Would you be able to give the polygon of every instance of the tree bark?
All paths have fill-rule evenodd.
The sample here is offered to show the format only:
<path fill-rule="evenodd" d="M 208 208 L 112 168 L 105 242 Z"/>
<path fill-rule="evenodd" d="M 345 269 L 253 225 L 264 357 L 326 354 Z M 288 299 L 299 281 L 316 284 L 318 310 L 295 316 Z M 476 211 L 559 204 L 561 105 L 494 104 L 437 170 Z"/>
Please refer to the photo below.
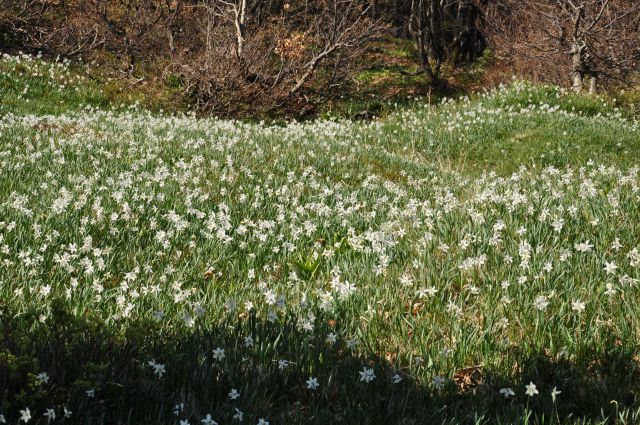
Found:
<path fill-rule="evenodd" d="M 590 76 L 589 87 L 589 94 L 593 95 L 597 93 L 598 87 L 598 76 L 597 72 L 592 72 Z"/>
<path fill-rule="evenodd" d="M 575 92 L 578 93 L 582 91 L 584 83 L 583 79 L 585 74 L 586 67 L 584 61 L 584 52 L 585 46 L 575 43 L 570 53 L 572 58 L 572 77 L 573 85 L 572 87 Z"/>
<path fill-rule="evenodd" d="M 246 28 L 246 12 L 247 0 L 240 0 L 240 4 L 238 9 L 236 9 L 235 23 L 236 29 L 237 46 L 236 51 L 237 57 L 241 58 L 243 51 L 244 47 L 244 43 Z"/>
<path fill-rule="evenodd" d="M 583 77 L 582 73 L 578 71 L 574 71 L 573 74 L 573 84 L 572 88 L 576 93 L 580 93 L 582 91 L 583 87 Z"/>

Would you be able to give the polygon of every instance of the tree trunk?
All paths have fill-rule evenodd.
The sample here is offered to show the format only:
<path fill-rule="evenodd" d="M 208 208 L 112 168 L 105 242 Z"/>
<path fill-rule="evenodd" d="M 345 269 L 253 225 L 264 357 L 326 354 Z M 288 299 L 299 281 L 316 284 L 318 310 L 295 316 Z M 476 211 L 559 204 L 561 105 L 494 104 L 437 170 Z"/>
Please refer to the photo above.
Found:
<path fill-rule="evenodd" d="M 420 30 L 416 38 L 416 42 L 418 47 L 418 51 L 421 62 L 422 68 L 430 83 L 435 80 L 435 76 L 429 60 L 429 57 L 425 47 L 424 40 L 422 33 Z"/>
<path fill-rule="evenodd" d="M 476 43 L 468 43 L 469 38 L 472 34 L 473 30 L 472 10 L 474 6 L 471 0 L 460 0 L 458 6 L 456 20 L 457 26 L 450 55 L 449 62 L 452 67 L 459 63 L 460 56 L 463 56 L 472 60 L 474 54 L 473 49 Z"/>
<path fill-rule="evenodd" d="M 584 61 L 584 51 L 586 46 L 576 43 L 570 52 L 572 59 L 572 70 L 573 90 L 578 93 L 582 91 L 583 87 L 583 80 L 585 73 L 586 67 Z"/>
<path fill-rule="evenodd" d="M 590 74 L 589 89 L 589 94 L 593 95 L 597 93 L 598 87 L 598 75 L 595 71 Z"/>
<path fill-rule="evenodd" d="M 393 0 L 393 25 L 395 32 L 396 37 L 406 37 L 407 33 L 405 21 L 405 2 L 402 0 Z"/>
<path fill-rule="evenodd" d="M 238 58 L 241 58 L 243 52 L 245 35 L 246 21 L 246 12 L 247 0 L 240 0 L 240 7 L 236 11 L 235 22 L 236 30 L 237 46 L 236 53 Z"/>
<path fill-rule="evenodd" d="M 444 24 L 443 20 L 442 11 L 438 0 L 429 0 L 429 5 L 427 9 L 428 15 L 429 26 L 425 34 L 427 37 L 428 54 L 438 60 L 436 61 L 442 61 L 445 57 L 445 45 L 444 38 L 446 36 L 442 26 Z"/>
<path fill-rule="evenodd" d="M 207 10 L 206 36 L 205 44 L 206 42 L 206 50 L 207 56 L 211 51 L 213 46 L 212 39 L 212 33 L 214 26 L 212 11 L 211 10 Z"/>
<path fill-rule="evenodd" d="M 168 26 L 167 29 L 167 35 L 169 46 L 170 51 L 172 54 L 175 53 L 175 47 L 173 34 L 171 26 Z"/>
<path fill-rule="evenodd" d="M 583 87 L 583 76 L 581 72 L 579 71 L 575 71 L 574 69 L 573 74 L 573 84 L 572 88 L 576 93 L 580 93 L 582 91 Z"/>

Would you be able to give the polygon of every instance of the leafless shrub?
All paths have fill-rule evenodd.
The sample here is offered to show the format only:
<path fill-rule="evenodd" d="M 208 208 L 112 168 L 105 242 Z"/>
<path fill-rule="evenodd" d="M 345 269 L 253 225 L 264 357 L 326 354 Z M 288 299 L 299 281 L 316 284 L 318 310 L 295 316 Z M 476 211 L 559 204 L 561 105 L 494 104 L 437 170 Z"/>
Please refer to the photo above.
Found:
<path fill-rule="evenodd" d="M 200 107 L 216 112 L 231 111 L 250 105 L 265 112 L 275 109 L 293 109 L 320 101 L 329 90 L 345 83 L 347 77 L 359 64 L 361 55 L 372 40 L 380 35 L 384 27 L 381 21 L 373 19 L 368 15 L 369 7 L 356 0 L 328 0 L 314 3 L 300 2 L 285 3 L 281 8 L 267 18 L 256 19 L 246 1 L 207 0 L 200 4 L 204 16 L 199 24 L 203 38 L 203 49 L 194 51 L 186 57 L 178 57 L 173 68 L 185 83 L 185 90 Z"/>
<path fill-rule="evenodd" d="M 485 9 L 486 29 L 501 55 L 507 58 L 518 68 L 537 69 L 542 79 L 555 82 L 566 81 L 570 75 L 574 90 L 581 91 L 588 77 L 590 92 L 596 92 L 599 80 L 629 82 L 640 67 L 640 3 L 633 0 L 530 0 L 523 2 L 516 0 L 505 0 L 500 2 L 490 2 Z"/>
<path fill-rule="evenodd" d="M 161 55 L 175 50 L 173 30 L 172 25 L 181 11 L 182 2 L 174 0 L 81 0 L 79 5 L 91 26 L 95 27 L 104 49 L 125 59 L 126 65 L 131 72 L 134 68 L 137 60 L 141 58 L 147 58 L 150 54 Z"/>

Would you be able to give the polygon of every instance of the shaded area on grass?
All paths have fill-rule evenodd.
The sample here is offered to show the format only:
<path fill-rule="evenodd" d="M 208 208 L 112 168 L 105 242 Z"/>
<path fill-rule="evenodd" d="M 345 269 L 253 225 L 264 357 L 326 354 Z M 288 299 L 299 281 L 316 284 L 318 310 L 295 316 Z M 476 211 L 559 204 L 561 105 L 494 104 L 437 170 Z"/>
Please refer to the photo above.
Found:
<path fill-rule="evenodd" d="M 320 332 L 309 333 L 299 329 L 294 322 L 270 323 L 246 314 L 233 323 L 221 323 L 213 328 L 169 326 L 154 320 L 126 324 L 115 322 L 110 326 L 89 311 L 73 315 L 60 300 L 52 302 L 46 321 L 41 320 L 43 310 L 16 317 L 6 306 L 0 310 L 0 411 L 14 423 L 20 409 L 29 408 L 36 423 L 45 423 L 44 410 L 53 407 L 61 417 L 64 406 L 74 413 L 64 423 L 102 424 L 169 423 L 185 418 L 196 424 L 208 414 L 221 423 L 231 423 L 237 407 L 242 412 L 246 423 L 255 423 L 261 416 L 273 423 L 365 423 L 370 424 L 471 423 L 603 423 L 616 418 L 622 423 L 632 423 L 640 418 L 637 399 L 640 390 L 637 352 L 613 336 L 601 351 L 578 353 L 575 358 L 551 357 L 543 352 L 532 352 L 519 348 L 509 355 L 522 360 L 509 372 L 478 366 L 470 366 L 439 382 L 424 382 L 404 373 L 397 359 L 360 347 L 352 351 L 340 340 L 333 346 L 319 337 L 331 331 L 331 322 L 324 323 Z M 372 367 L 376 377 L 369 383 L 362 382 L 359 372 Z M 532 381 L 540 393 L 532 397 L 525 395 L 525 385 Z M 306 380 L 314 376 L 321 386 L 314 391 L 307 388 Z M 516 395 L 507 399 L 498 391 L 503 388 L 512 388 Z M 164 365 L 166 372 L 158 376 L 150 362 Z M 241 394 L 237 400 L 231 400 L 228 394 L 233 387 Z M 49 380 L 40 383 L 37 374 L 47 372 Z M 174 406 L 183 403 L 184 410 L 175 415 Z M 216 348 L 224 348 L 224 357 L 214 354 Z M 551 392 L 554 388 L 560 391 L 554 403 Z M 273 359 L 289 360 L 285 368 Z M 87 396 L 88 390 L 96 392 L 94 399 Z M 253 344 L 247 343 L 246 336 L 251 336 Z"/>

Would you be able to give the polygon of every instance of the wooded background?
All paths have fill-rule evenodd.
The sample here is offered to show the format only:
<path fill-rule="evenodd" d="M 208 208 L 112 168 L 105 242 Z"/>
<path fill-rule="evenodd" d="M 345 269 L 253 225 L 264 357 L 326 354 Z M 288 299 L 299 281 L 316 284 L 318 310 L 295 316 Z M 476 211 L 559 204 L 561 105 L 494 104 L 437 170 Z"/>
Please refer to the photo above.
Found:
<path fill-rule="evenodd" d="M 414 66 L 392 68 L 404 78 L 419 77 L 421 84 L 435 90 L 451 85 L 453 76 L 479 62 L 486 65 L 488 56 L 494 70 L 482 69 L 488 76 L 481 84 L 489 85 L 501 82 L 509 75 L 572 86 L 574 90 L 597 92 L 600 86 L 631 86 L 635 84 L 640 64 L 640 2 L 633 0 L 96 0 L 0 0 L 0 49 L 5 52 L 23 51 L 83 60 L 108 70 L 114 76 L 140 82 L 152 78 L 175 84 L 185 98 L 200 111 L 228 115 L 244 111 L 298 111 L 349 93 L 356 75 L 372 66 L 370 53 L 378 48 L 381 42 L 409 45 Z"/>

